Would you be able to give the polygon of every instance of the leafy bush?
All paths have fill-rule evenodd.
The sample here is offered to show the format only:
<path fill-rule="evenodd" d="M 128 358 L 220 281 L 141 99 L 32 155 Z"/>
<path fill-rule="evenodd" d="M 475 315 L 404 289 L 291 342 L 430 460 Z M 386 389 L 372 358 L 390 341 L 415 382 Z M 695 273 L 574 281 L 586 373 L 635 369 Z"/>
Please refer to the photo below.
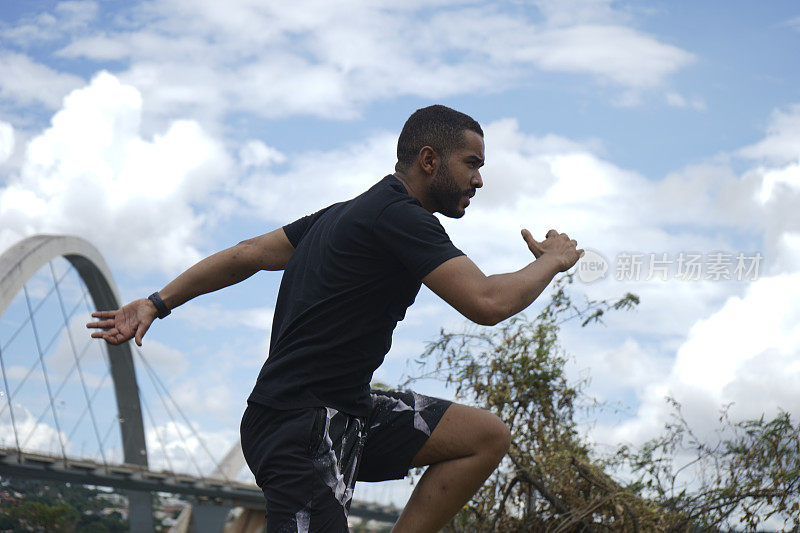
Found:
<path fill-rule="evenodd" d="M 793 425 L 789 413 L 782 412 L 772 420 L 731 421 L 723 409 L 716 444 L 707 444 L 696 437 L 682 415 L 679 403 L 671 400 L 675 414 L 662 435 L 637 449 L 624 446 L 611 455 L 598 454 L 579 434 L 575 410 L 592 405 L 583 391 L 587 382 L 571 383 L 563 372 L 567 357 L 557 338 L 563 322 L 578 319 L 583 327 L 599 323 L 607 312 L 634 309 L 640 300 L 630 292 L 617 300 L 586 300 L 581 306 L 574 304 L 568 290 L 573 276 L 565 274 L 555 284 L 550 301 L 533 321 L 521 314 L 494 328 L 473 328 L 457 333 L 441 331 L 418 361 L 419 369 L 407 382 L 430 377 L 441 379 L 454 388 L 457 398 L 497 414 L 511 428 L 512 448 L 500 467 L 453 520 L 447 531 L 470 532 L 499 531 L 717 531 L 734 527 L 735 523 L 754 531 L 768 520 L 782 520 L 785 528 L 800 526 L 800 467 L 800 427 Z"/>

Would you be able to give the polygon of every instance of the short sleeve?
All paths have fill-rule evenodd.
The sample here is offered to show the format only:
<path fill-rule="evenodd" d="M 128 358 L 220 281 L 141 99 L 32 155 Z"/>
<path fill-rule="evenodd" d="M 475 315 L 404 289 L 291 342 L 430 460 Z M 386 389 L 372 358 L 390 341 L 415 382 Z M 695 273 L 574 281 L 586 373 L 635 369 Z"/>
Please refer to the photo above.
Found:
<path fill-rule="evenodd" d="M 284 226 L 283 229 L 287 237 L 294 248 L 296 248 L 305 234 L 312 225 L 332 206 L 329 206 L 315 213 L 308 215 L 296 220 L 293 222 Z"/>
<path fill-rule="evenodd" d="M 373 232 L 380 243 L 415 277 L 420 280 L 447 260 L 465 254 L 454 246 L 438 219 L 419 205 L 409 202 L 402 201 L 393 203 L 386 207 L 377 218 L 373 227 Z"/>

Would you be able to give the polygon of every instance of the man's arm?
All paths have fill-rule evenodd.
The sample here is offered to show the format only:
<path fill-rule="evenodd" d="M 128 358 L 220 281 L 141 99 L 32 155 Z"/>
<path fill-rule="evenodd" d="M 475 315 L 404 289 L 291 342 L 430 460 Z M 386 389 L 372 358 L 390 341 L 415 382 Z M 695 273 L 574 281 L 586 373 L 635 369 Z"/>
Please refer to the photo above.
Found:
<path fill-rule="evenodd" d="M 283 229 L 279 228 L 267 234 L 243 241 L 232 247 L 205 258 L 181 274 L 158 293 L 168 309 L 172 309 L 199 295 L 215 291 L 247 279 L 260 270 L 282 270 L 286 265 L 294 250 Z M 141 346 L 142 338 L 158 314 L 155 305 L 148 299 L 137 299 L 117 310 L 96 312 L 91 315 L 102 320 L 86 324 L 88 328 L 103 330 L 92 332 L 91 337 L 104 339 L 111 344 L 118 344 L 134 338 L 136 343 Z"/>
<path fill-rule="evenodd" d="M 577 243 L 566 235 L 550 229 L 544 241 L 537 243 L 526 229 L 521 233 L 536 260 L 516 272 L 487 276 L 466 256 L 456 257 L 443 263 L 424 278 L 423 282 L 434 292 L 471 321 L 484 325 L 493 325 L 514 315 L 528 307 L 542 292 L 557 273 L 565 271 L 572 267 L 584 252 L 576 247 Z"/>
<path fill-rule="evenodd" d="M 278 271 L 284 269 L 294 250 L 283 229 L 279 228 L 267 234 L 243 241 L 234 246 L 219 252 L 202 260 L 181 274 L 161 290 L 158 293 L 168 308 L 172 309 L 197 296 L 218 290 L 245 280 L 260 270 Z"/>

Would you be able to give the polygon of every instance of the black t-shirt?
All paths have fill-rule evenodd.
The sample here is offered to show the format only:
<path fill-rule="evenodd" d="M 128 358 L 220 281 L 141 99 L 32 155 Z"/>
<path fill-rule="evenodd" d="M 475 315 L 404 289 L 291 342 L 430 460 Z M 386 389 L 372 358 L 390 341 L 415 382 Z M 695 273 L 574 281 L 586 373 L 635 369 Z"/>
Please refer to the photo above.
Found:
<path fill-rule="evenodd" d="M 409 195 L 400 181 L 391 174 L 356 198 L 335 204 L 287 225 L 283 229 L 295 249 L 284 271 L 274 314 L 269 356 L 248 400 L 281 409 L 326 406 L 357 416 L 365 416 L 370 410 L 369 385 L 373 372 L 382 362 L 391 345 L 392 332 L 416 297 L 421 285 L 421 279 L 442 263 L 463 253 L 453 245 L 437 218 L 423 208 L 419 201 Z"/>

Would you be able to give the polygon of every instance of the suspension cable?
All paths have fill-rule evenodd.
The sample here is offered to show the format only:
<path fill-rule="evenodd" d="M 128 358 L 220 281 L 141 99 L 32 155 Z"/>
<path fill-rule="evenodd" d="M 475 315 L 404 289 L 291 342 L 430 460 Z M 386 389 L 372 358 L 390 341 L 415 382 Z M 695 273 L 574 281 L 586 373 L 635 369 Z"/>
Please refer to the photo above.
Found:
<path fill-rule="evenodd" d="M 157 394 L 174 425 L 179 436 L 184 446 L 184 450 L 197 471 L 201 479 L 206 479 L 202 471 L 190 450 L 187 442 L 176 419 L 164 398 L 156 383 L 158 379 L 157 375 L 154 375 L 153 370 L 144 358 L 141 351 L 137 347 L 136 351 L 143 362 L 152 383 Z M 168 392 L 165 388 L 166 395 L 172 400 L 172 399 Z M 198 440 L 202 446 L 202 441 Z M 189 424 L 190 431 L 192 429 Z M 143 396 L 141 393 L 139 397 Z"/>
<path fill-rule="evenodd" d="M 156 433 L 157 439 L 161 445 L 168 468 L 171 473 L 175 471 L 169 456 L 168 450 L 166 446 L 165 442 L 158 427 L 143 394 L 140 397 L 146 413 Z"/>
<path fill-rule="evenodd" d="M 15 396 L 33 373 L 37 366 L 38 360 L 34 359 L 33 363 L 28 369 L 26 373 L 16 386 L 13 392 L 9 391 L 12 397 Z M 75 368 L 74 363 L 68 372 L 67 376 L 63 379 L 59 389 L 56 391 L 55 396 L 58 396 L 63 386 L 71 375 Z M 43 350 L 44 353 L 48 353 L 54 342 L 57 340 L 59 331 L 50 340 Z M 68 317 L 71 318 L 77 310 L 80 303 L 73 308 Z M 41 421 L 47 411 L 46 407 L 37 420 L 37 423 Z M 6 407 L 4 404 L 0 409 L 0 415 L 2 415 Z M 13 339 L 12 337 L 4 346 L 8 346 Z M 23 326 L 28 323 L 28 318 L 23 322 Z M 20 329 L 13 335 L 15 336 L 18 331 L 22 331 Z"/>
<path fill-rule="evenodd" d="M 2 372 L 7 401 L 8 403 L 15 440 L 16 446 L 18 453 L 21 449 L 19 443 L 19 438 L 13 408 L 11 401 L 11 397 L 9 388 L 5 366 L 2 355 L 2 349 L 0 349 L 0 369 L 2 369 Z"/>
<path fill-rule="evenodd" d="M 104 435 L 102 442 L 104 447 L 114 427 L 119 425 L 119 423 L 123 421 L 120 419 L 119 414 L 115 414 Z M 125 461 L 122 457 L 121 462 Z"/>
<path fill-rule="evenodd" d="M 26 285 L 23 285 L 23 290 L 31 319 L 31 324 L 33 331 L 43 375 L 56 428 L 63 458 L 66 462 L 66 452 L 54 402 L 54 400 L 50 386 L 40 340 L 36 326 L 36 322 L 33 316 L 33 310 L 31 305 L 30 298 Z"/>
<path fill-rule="evenodd" d="M 138 352 L 140 357 L 162 388 L 196 438 L 203 449 L 209 457 L 217 470 L 222 471 L 219 467 L 219 461 L 217 461 L 208 449 L 205 443 L 201 438 L 179 406 L 172 397 L 167 389 L 144 356 L 140 349 L 136 346 L 136 351 Z M 226 481 L 231 482 L 231 481 L 223 471 L 222 473 L 223 477 Z"/>
<path fill-rule="evenodd" d="M 205 479 L 202 470 L 191 452 L 186 439 L 163 394 L 165 394 L 183 419 L 188 427 L 211 460 L 215 467 L 219 467 L 219 462 L 215 460 L 208 448 L 170 393 L 153 369 L 139 348 L 135 347 L 138 354 L 145 366 L 148 375 L 157 395 L 174 426 L 184 446 L 185 452 L 201 478 Z M 164 439 L 159 430 L 155 420 L 144 397 L 143 390 L 136 383 L 140 398 L 150 419 L 165 455 L 170 470 L 174 471 Z M 84 291 L 83 296 L 87 310 L 92 312 Z M 110 434 L 110 427 L 101 441 L 104 445 Z M 229 482 L 231 481 L 223 471 L 223 477 Z M 106 365 L 108 361 L 106 357 Z"/>
<path fill-rule="evenodd" d="M 104 343 L 93 343 L 90 339 L 89 344 L 97 346 L 100 351 L 100 358 L 105 363 L 106 373 L 100 385 L 95 390 L 93 396 L 99 392 L 107 378 L 111 376 L 110 360 L 110 356 L 106 347 L 104 350 Z M 117 425 L 124 423 L 124 419 L 120 417 L 118 410 L 117 410 L 110 425 L 105 433 L 101 442 L 104 447 L 106 444 L 113 428 Z M 82 292 L 82 299 L 85 305 L 87 311 L 90 315 L 96 308 L 89 303 L 88 294 L 84 289 Z M 138 383 L 135 383 L 138 391 Z M 124 462 L 124 457 L 120 460 Z"/>
<path fill-rule="evenodd" d="M 105 364 L 107 372 L 109 375 L 111 374 L 110 363 L 108 352 L 108 350 L 102 348 L 103 344 L 101 343 L 93 343 L 90 339 L 89 343 L 100 347 L 100 357 Z M 87 292 L 84 290 L 82 293 L 82 298 L 88 313 L 91 315 L 92 311 L 92 307 L 89 303 L 87 296 Z"/>
<path fill-rule="evenodd" d="M 56 290 L 52 287 L 34 308 L 33 313 L 26 317 L 20 324 L 14 332 L 4 344 L 0 348 L 4 350 L 16 337 L 24 328 L 31 319 L 33 315 L 39 311 L 51 294 Z M 70 270 L 68 270 L 59 278 L 59 282 L 68 274 Z"/>
<path fill-rule="evenodd" d="M 73 362 L 56 389 L 53 397 L 58 397 L 77 367 L 77 363 Z M 35 432 L 36 427 L 43 419 L 47 415 L 48 407 L 45 407 L 39 415 L 31 431 L 22 442 L 23 449 Z M 31 374 L 35 368 L 37 361 L 34 361 L 33 365 L 20 382 L 14 392 L 15 395 Z M 88 339 L 77 358 L 78 363 L 83 359 L 88 349 L 93 343 Z M 68 434 L 67 440 L 70 441 L 75 428 Z M 79 418 L 79 422 L 83 419 L 86 409 L 84 409 Z M 71 318 L 75 311 L 78 311 L 76 306 L 68 318 Z M 44 353 L 49 352 L 49 346 L 44 349 Z M 0 409 L 0 414 L 2 414 L 2 409 Z"/>
<path fill-rule="evenodd" d="M 70 431 L 67 435 L 67 439 L 69 442 L 82 421 L 88 410 L 88 408 L 84 407 L 80 415 Z M 107 373 L 101 380 L 99 385 L 95 389 L 89 399 L 93 402 L 97 394 L 103 387 L 105 383 L 109 376 Z"/>
<path fill-rule="evenodd" d="M 26 445 L 35 432 L 36 427 L 44 418 L 50 408 L 46 405 L 45 407 L 39 415 L 32 429 L 23 440 L 22 445 L 23 449 Z M 66 385 L 68 381 L 75 369 L 75 363 L 73 362 L 71 367 L 59 384 L 55 391 L 54 396 L 57 398 Z M 79 360 L 85 355 L 88 344 L 79 356 Z M 18 387 L 14 394 L 18 391 L 19 387 Z M 67 441 L 71 440 L 69 436 Z M 44 353 L 48 353 L 46 349 Z"/>
<path fill-rule="evenodd" d="M 64 322 L 64 327 L 66 331 L 73 357 L 74 362 L 76 366 L 89 412 L 90 417 L 99 448 L 103 464 L 107 466 L 107 462 L 97 426 L 96 420 L 92 409 L 88 391 L 81 367 L 78 358 L 73 337 L 69 328 L 68 318 L 59 286 L 59 282 L 56 280 L 56 276 L 52 261 L 48 262 L 50 268 Z"/>

